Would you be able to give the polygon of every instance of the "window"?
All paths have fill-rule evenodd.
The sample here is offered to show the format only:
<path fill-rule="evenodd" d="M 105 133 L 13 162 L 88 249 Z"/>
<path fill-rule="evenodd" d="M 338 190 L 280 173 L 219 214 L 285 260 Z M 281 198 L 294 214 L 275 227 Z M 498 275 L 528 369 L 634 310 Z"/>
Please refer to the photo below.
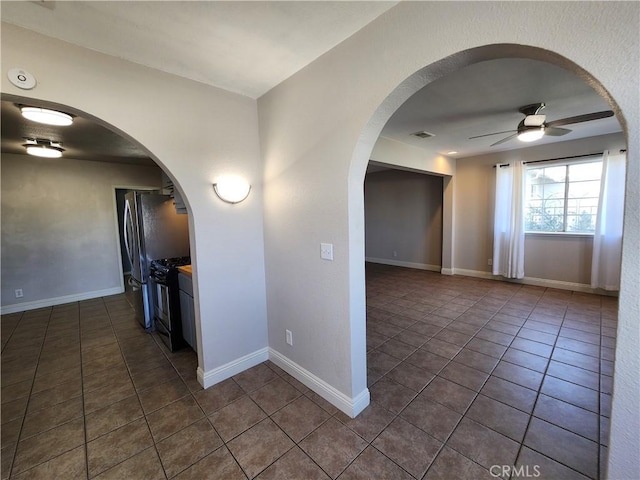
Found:
<path fill-rule="evenodd" d="M 544 167 L 530 167 L 526 169 L 525 226 L 525 232 L 560 232 L 593 233 L 595 229 L 600 187 L 602 160 L 589 162 L 572 163 L 561 165 L 556 164 Z"/>

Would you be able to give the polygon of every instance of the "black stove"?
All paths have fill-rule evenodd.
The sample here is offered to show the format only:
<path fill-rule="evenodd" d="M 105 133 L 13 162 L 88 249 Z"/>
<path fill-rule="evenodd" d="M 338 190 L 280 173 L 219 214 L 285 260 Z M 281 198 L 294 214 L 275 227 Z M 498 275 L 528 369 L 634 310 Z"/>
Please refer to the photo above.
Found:
<path fill-rule="evenodd" d="M 179 257 L 160 259 L 153 260 L 150 265 L 151 272 L 155 271 L 167 272 L 172 269 L 177 269 L 177 267 L 190 264 L 192 260 L 188 257 Z"/>
<path fill-rule="evenodd" d="M 178 276 L 178 267 L 190 264 L 190 257 L 177 257 L 175 258 L 158 259 L 151 262 L 150 267 L 150 281 L 155 284 L 155 292 L 151 294 L 155 296 L 155 306 L 154 319 L 156 330 L 164 342 L 171 351 L 184 347 L 186 343 L 182 337 Z"/>
<path fill-rule="evenodd" d="M 190 264 L 191 260 L 189 256 L 179 257 L 159 259 L 153 261 L 152 263 L 155 263 L 164 267 L 170 268 L 174 268 L 176 267 Z"/>

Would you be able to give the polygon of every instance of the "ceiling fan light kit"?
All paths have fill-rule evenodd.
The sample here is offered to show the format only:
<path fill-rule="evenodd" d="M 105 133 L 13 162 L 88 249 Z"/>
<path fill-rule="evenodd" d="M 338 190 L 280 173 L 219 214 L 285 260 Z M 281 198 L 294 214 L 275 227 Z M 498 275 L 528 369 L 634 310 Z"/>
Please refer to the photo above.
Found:
<path fill-rule="evenodd" d="M 517 136 L 518 140 L 525 142 L 532 142 L 541 139 L 544 135 L 544 127 L 525 127 L 518 132 Z"/>

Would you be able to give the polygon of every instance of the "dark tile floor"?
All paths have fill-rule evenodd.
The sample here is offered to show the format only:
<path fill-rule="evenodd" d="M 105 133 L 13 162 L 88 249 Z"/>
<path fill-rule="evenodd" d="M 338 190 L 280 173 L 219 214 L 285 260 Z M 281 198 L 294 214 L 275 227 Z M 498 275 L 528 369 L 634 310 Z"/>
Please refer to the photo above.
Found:
<path fill-rule="evenodd" d="M 371 404 L 357 419 L 350 419 L 269 361 L 203 391 L 195 379 L 196 357 L 192 351 L 169 353 L 154 335 L 145 334 L 134 320 L 133 311 L 125 296 L 121 295 L 2 316 L 2 478 L 83 479 L 315 479 L 491 479 L 493 473 L 509 479 L 509 465 L 520 468 L 513 479 L 537 474 L 536 478 L 567 479 L 602 478 L 606 454 L 617 306 L 612 298 L 382 266 L 367 265 L 367 339 Z"/>

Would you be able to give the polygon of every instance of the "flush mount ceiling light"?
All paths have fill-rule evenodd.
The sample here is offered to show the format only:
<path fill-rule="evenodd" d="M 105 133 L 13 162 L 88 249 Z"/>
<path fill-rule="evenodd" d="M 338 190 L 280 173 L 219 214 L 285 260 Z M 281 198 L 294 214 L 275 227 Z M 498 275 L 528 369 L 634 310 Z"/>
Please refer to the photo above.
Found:
<path fill-rule="evenodd" d="M 26 139 L 27 143 L 23 144 L 26 149 L 27 154 L 40 157 L 49 158 L 60 158 L 64 150 L 61 146 L 61 144 L 49 140 L 35 139 Z"/>
<path fill-rule="evenodd" d="M 213 188 L 217 196 L 224 201 L 231 204 L 235 204 L 243 201 L 249 195 L 251 187 L 244 179 L 232 176 L 221 177 L 217 182 L 213 184 Z"/>
<path fill-rule="evenodd" d="M 35 107 L 21 107 L 21 112 L 24 118 L 40 123 L 57 126 L 67 126 L 72 124 L 73 118 L 71 115 L 58 111 Z"/>

